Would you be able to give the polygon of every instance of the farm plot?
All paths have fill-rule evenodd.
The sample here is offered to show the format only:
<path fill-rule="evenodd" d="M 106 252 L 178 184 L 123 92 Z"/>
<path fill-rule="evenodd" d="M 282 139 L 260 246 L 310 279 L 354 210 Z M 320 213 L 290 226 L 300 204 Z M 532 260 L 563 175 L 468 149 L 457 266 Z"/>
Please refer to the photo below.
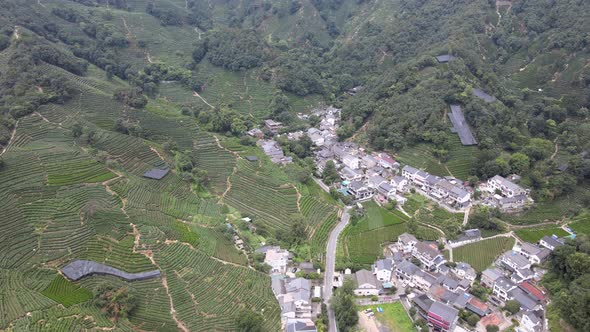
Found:
<path fill-rule="evenodd" d="M 469 263 L 472 267 L 478 271 L 482 271 L 492 264 L 498 256 L 512 248 L 515 242 L 514 238 L 510 237 L 495 237 L 497 238 L 489 239 L 459 247 L 453 250 L 453 257 L 455 262 L 464 262 Z"/>
<path fill-rule="evenodd" d="M 574 232 L 582 234 L 590 235 L 590 214 L 588 211 L 584 211 L 574 218 L 572 223 L 568 224 L 568 225 Z"/>
<path fill-rule="evenodd" d="M 397 158 L 400 163 L 422 169 L 434 175 L 442 176 L 446 176 L 450 175 L 443 165 L 433 156 L 430 145 L 425 144 L 419 144 L 400 151 Z"/>
<path fill-rule="evenodd" d="M 207 171 L 207 175 L 211 179 L 211 183 L 217 192 L 222 193 L 227 189 L 227 178 L 231 175 L 236 164 L 236 157 L 229 152 L 219 147 L 214 139 L 211 135 L 201 132 L 199 132 L 194 139 L 192 153 L 196 166 Z"/>
<path fill-rule="evenodd" d="M 178 317 L 186 324 L 191 331 L 199 331 L 234 330 L 236 317 L 242 309 L 248 308 L 257 312 L 264 311 L 265 321 L 264 330 L 271 331 L 278 330 L 280 309 L 269 286 L 271 281 L 268 276 L 252 270 L 223 264 L 208 257 L 201 252 L 179 244 L 171 244 L 154 257 L 166 273 L 167 281 Z"/>
<path fill-rule="evenodd" d="M 334 228 L 338 221 L 338 217 L 336 213 L 333 213 L 326 218 L 313 232 L 310 238 L 310 250 L 312 255 L 311 259 L 324 259 L 325 249 L 326 251 L 326 245 L 330 232 Z"/>
<path fill-rule="evenodd" d="M 569 235 L 566 231 L 559 227 L 540 228 L 537 227 L 529 229 L 520 229 L 515 231 L 516 235 L 522 240 L 526 242 L 535 243 L 545 236 L 550 236 L 555 235 L 559 237 L 563 237 Z"/>
<path fill-rule="evenodd" d="M 63 186 L 72 184 L 102 182 L 114 178 L 116 175 L 109 171 L 105 166 L 83 154 L 69 151 L 64 151 L 59 149 L 46 150 L 39 154 L 40 158 L 46 169 L 47 175 L 47 184 L 53 186 Z"/>
<path fill-rule="evenodd" d="M 42 294 L 66 307 L 69 307 L 75 304 L 85 302 L 92 298 L 92 292 L 73 283 L 67 280 L 62 275 L 57 275 L 55 278 L 42 293 Z"/>
<path fill-rule="evenodd" d="M 254 222 L 271 230 L 281 229 L 288 230 L 290 225 L 290 216 L 299 213 L 297 206 L 297 196 L 295 188 L 291 184 L 285 183 L 281 184 L 276 179 L 263 175 L 243 162 L 239 164 L 238 171 L 230 177 L 231 188 L 224 198 L 225 202 L 237 209 L 253 216 Z"/>
<path fill-rule="evenodd" d="M 404 205 L 404 209 L 409 213 L 413 215 L 416 221 L 435 226 L 443 230 L 446 236 L 451 238 L 459 233 L 461 229 L 464 215 L 460 213 L 457 214 L 448 212 L 447 210 L 441 208 L 435 203 L 417 194 L 413 194 Z"/>

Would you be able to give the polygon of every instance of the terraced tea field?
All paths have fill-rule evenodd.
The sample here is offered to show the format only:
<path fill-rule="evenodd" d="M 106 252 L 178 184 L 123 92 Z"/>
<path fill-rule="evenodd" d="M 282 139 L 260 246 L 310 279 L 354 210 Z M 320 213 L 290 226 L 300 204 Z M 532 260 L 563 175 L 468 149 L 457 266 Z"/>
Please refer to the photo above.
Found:
<path fill-rule="evenodd" d="M 511 237 L 497 237 L 492 239 L 489 239 L 459 247 L 453 250 L 453 258 L 455 262 L 465 262 L 470 264 L 475 270 L 479 272 L 484 270 L 493 263 L 495 259 L 505 252 L 511 249 L 516 241 Z"/>

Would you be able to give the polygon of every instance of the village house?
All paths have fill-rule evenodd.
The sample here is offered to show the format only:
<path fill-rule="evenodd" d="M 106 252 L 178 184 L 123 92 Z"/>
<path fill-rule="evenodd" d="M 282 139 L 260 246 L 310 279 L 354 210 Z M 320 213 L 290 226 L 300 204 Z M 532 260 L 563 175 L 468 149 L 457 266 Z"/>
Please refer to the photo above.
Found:
<path fill-rule="evenodd" d="M 531 296 L 518 287 L 510 291 L 510 299 L 518 302 L 522 311 L 532 311 L 542 309 L 541 303 Z"/>
<path fill-rule="evenodd" d="M 347 166 L 343 168 L 342 168 L 340 172 L 339 173 L 342 179 L 346 181 L 352 182 L 353 181 L 358 181 L 362 180 L 364 176 L 363 175 L 362 173 Z"/>
<path fill-rule="evenodd" d="M 389 259 L 383 259 L 376 261 L 374 265 L 373 264 L 373 269 L 375 276 L 378 280 L 383 282 L 387 282 L 391 281 L 391 278 L 394 267 L 394 263 L 393 260 L 388 258 Z"/>
<path fill-rule="evenodd" d="M 543 324 L 542 313 L 527 311 L 519 313 L 519 321 L 520 325 L 519 328 L 525 332 L 539 332 L 543 331 Z"/>
<path fill-rule="evenodd" d="M 435 243 L 417 242 L 412 252 L 412 256 L 418 259 L 422 263 L 426 270 L 433 270 L 440 265 L 444 264 L 445 260 L 442 254 Z"/>
<path fill-rule="evenodd" d="M 513 282 L 508 279 L 504 277 L 499 277 L 501 278 L 497 279 L 492 289 L 492 294 L 496 296 L 499 300 L 504 302 L 509 300 L 513 297 L 511 295 L 511 291 L 517 287 Z"/>
<path fill-rule="evenodd" d="M 487 181 L 486 185 L 482 188 L 491 193 L 495 193 L 497 191 L 504 197 L 512 197 L 520 195 L 528 196 L 528 191 L 516 184 L 499 175 L 496 175 Z"/>
<path fill-rule="evenodd" d="M 355 156 L 348 154 L 346 154 L 342 159 L 342 163 L 346 166 L 354 170 L 356 170 L 360 168 L 359 158 Z"/>
<path fill-rule="evenodd" d="M 378 162 L 375 158 L 369 155 L 368 155 L 361 157 L 361 161 L 363 168 L 368 169 L 370 169 L 376 166 L 377 166 Z"/>
<path fill-rule="evenodd" d="M 433 302 L 429 310 L 427 315 L 428 319 L 427 321 L 430 326 L 432 326 L 435 331 L 446 332 L 454 330 L 456 323 L 458 319 L 458 311 L 450 306 L 444 304 L 439 302 Z"/>
<path fill-rule="evenodd" d="M 395 188 L 398 193 L 403 193 L 407 192 L 407 187 L 408 181 L 404 177 L 397 175 L 398 176 L 394 176 L 390 181 L 390 184 Z"/>
<path fill-rule="evenodd" d="M 367 186 L 364 182 L 360 181 L 352 181 L 348 186 L 348 192 L 355 197 L 356 200 L 363 200 L 371 198 L 374 194 L 374 189 L 371 188 Z"/>
<path fill-rule="evenodd" d="M 290 258 L 290 254 L 286 249 L 282 249 L 278 248 L 272 248 L 267 250 L 265 256 L 264 263 L 268 264 L 271 268 L 271 273 L 275 273 L 282 274 L 286 273 L 286 269 Z"/>
<path fill-rule="evenodd" d="M 387 169 L 398 169 L 400 166 L 400 164 L 388 155 L 384 153 L 378 153 L 377 156 L 379 158 L 377 158 L 379 165 Z"/>
<path fill-rule="evenodd" d="M 387 180 L 381 176 L 379 175 L 376 175 L 369 177 L 368 184 L 371 188 L 375 189 L 379 188 L 380 185 L 384 183 L 387 183 Z"/>
<path fill-rule="evenodd" d="M 260 139 L 261 139 L 265 136 L 264 135 L 263 131 L 258 128 L 254 128 L 250 130 L 246 133 L 250 136 L 253 137 Z"/>
<path fill-rule="evenodd" d="M 516 246 L 514 249 L 529 260 L 533 264 L 540 264 L 548 259 L 551 252 L 548 248 L 542 248 L 536 245 L 527 242 L 523 242 L 520 246 Z"/>
<path fill-rule="evenodd" d="M 404 166 L 402 170 L 402 176 L 410 183 L 419 189 L 423 191 L 428 195 L 441 203 L 460 208 L 467 207 L 471 201 L 471 193 L 467 190 L 456 180 L 452 178 L 450 180 L 445 178 L 438 177 L 410 166 Z"/>
<path fill-rule="evenodd" d="M 414 281 L 414 277 L 419 270 L 420 272 L 420 268 L 411 262 L 403 259 L 400 263 L 395 266 L 396 277 L 402 282 L 402 285 L 406 286 L 415 287 Z"/>
<path fill-rule="evenodd" d="M 307 318 L 308 319 L 288 319 L 286 324 L 285 331 L 286 332 L 317 332 L 317 330 L 314 323 L 311 319 Z"/>
<path fill-rule="evenodd" d="M 498 279 L 504 276 L 504 274 L 501 269 L 495 268 L 490 268 L 492 269 L 487 269 L 482 272 L 481 277 L 481 283 L 485 286 L 489 288 L 493 288 L 495 284 Z"/>
<path fill-rule="evenodd" d="M 482 239 L 481 232 L 479 229 L 468 229 L 470 230 L 465 230 L 461 236 L 454 240 L 450 240 L 448 241 L 449 245 L 453 248 L 464 245 L 469 243 L 476 242 Z"/>
<path fill-rule="evenodd" d="M 265 141 L 258 141 L 264 153 L 270 158 L 273 163 L 280 164 L 284 165 L 292 162 L 292 158 L 284 155 L 283 151 L 276 141 L 272 140 L 267 140 Z"/>
<path fill-rule="evenodd" d="M 264 121 L 265 127 L 271 132 L 275 134 L 278 133 L 279 130 L 283 128 L 283 124 L 280 122 L 275 121 L 271 119 L 268 119 Z"/>
<path fill-rule="evenodd" d="M 407 233 L 404 233 L 400 235 L 399 234 L 398 239 L 397 246 L 400 251 L 404 253 L 411 253 L 414 249 L 416 245 L 418 242 L 416 238 L 411 234 Z"/>
<path fill-rule="evenodd" d="M 356 272 L 353 276 L 356 281 L 357 288 L 353 291 L 356 296 L 369 296 L 378 295 L 381 287 L 381 283 L 380 283 L 372 272 L 364 269 L 363 269 Z"/>
<path fill-rule="evenodd" d="M 556 248 L 564 245 L 564 244 L 563 240 L 558 239 L 557 236 L 544 236 L 539 242 L 540 245 L 552 251 L 556 249 Z"/>
<path fill-rule="evenodd" d="M 477 276 L 477 273 L 475 269 L 471 267 L 471 265 L 467 263 L 463 262 L 458 262 L 455 267 L 452 268 L 452 272 L 460 279 L 465 279 L 469 281 L 469 282 L 473 282 Z"/>
<path fill-rule="evenodd" d="M 526 204 L 529 198 L 525 195 L 521 194 L 515 196 L 509 197 L 505 197 L 498 195 L 494 195 L 494 199 L 496 200 L 496 204 L 499 209 L 504 212 L 508 212 L 517 211 L 521 210 Z"/>
<path fill-rule="evenodd" d="M 500 262 L 509 268 L 513 271 L 524 269 L 530 269 L 531 263 L 527 258 L 515 251 L 511 250 L 503 254 L 500 259 Z"/>

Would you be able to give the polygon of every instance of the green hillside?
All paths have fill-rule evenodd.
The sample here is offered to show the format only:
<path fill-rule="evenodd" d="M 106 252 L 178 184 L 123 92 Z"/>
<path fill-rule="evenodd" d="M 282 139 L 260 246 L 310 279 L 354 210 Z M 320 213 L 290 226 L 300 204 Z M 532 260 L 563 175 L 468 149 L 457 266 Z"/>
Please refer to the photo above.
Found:
<path fill-rule="evenodd" d="M 573 220 L 572 227 L 584 234 L 586 218 L 578 213 L 589 204 L 590 152 L 589 3 L 584 1 L 513 0 L 512 5 L 498 6 L 492 0 L 462 0 L 447 2 L 427 0 L 49 0 L 31 1 L 5 0 L 0 2 L 0 206 L 0 330 L 54 330 L 238 331 L 237 319 L 245 310 L 263 314 L 262 331 L 278 331 L 281 313 L 263 266 L 233 245 L 231 228 L 245 240 L 246 252 L 265 242 L 291 248 L 297 261 L 311 260 L 320 266 L 324 263 L 327 237 L 338 220 L 338 203 L 309 179 L 314 166 L 309 149 L 301 141 L 288 149 L 295 162 L 282 168 L 272 163 L 245 133 L 269 118 L 285 123 L 285 131 L 306 130 L 310 123 L 295 116 L 321 104 L 342 108 L 343 124 L 338 133 L 340 138 L 358 141 L 370 149 L 390 151 L 400 161 L 442 176 L 451 175 L 476 183 L 496 174 L 520 174 L 524 185 L 531 188 L 537 206 L 518 217 L 497 216 L 512 224 L 534 224 L 544 221 Z M 420 238 L 432 240 L 440 234 L 401 215 L 369 205 L 369 215 L 346 229 L 338 244 L 339 264 L 365 267 L 382 254 L 381 245 L 412 229 Z M 75 258 L 95 260 L 129 272 L 161 269 L 162 278 L 132 282 L 97 275 L 71 283 L 57 272 Z M 97 306 L 96 295 L 109 288 L 124 290 L 136 300 L 133 310 L 119 317 L 110 316 Z M 461 104 L 479 145 L 465 147 L 451 130 L 448 114 L 451 102 Z M 457 233 L 462 217 L 416 206 L 416 220 L 427 225 L 445 221 L 444 233 Z M 169 167 L 171 172 L 159 181 L 142 176 L 150 169 Z M 498 99 L 488 104 L 472 94 L 479 87 Z M 449 63 L 437 63 L 435 56 L 449 53 L 457 57 Z M 256 163 L 244 159 L 252 154 L 260 158 Z M 353 96 L 348 91 L 354 87 L 363 87 Z"/>

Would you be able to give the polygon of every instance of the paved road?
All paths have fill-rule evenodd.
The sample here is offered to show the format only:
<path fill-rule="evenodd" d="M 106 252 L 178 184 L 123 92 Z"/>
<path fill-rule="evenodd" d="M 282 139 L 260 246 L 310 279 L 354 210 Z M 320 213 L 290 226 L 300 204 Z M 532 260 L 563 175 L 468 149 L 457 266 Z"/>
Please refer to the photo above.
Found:
<path fill-rule="evenodd" d="M 349 213 L 350 207 L 346 207 L 343 213 L 340 221 L 332 231 L 330 234 L 327 245 L 326 256 L 326 264 L 324 284 L 324 302 L 328 306 L 329 326 L 329 332 L 337 332 L 335 315 L 330 305 L 330 300 L 332 296 L 333 284 L 335 268 L 336 250 L 338 238 L 340 234 L 347 224 L 348 224 L 350 217 Z"/>
<path fill-rule="evenodd" d="M 313 179 L 325 192 L 330 193 L 330 188 L 321 180 L 315 177 L 312 177 Z"/>

